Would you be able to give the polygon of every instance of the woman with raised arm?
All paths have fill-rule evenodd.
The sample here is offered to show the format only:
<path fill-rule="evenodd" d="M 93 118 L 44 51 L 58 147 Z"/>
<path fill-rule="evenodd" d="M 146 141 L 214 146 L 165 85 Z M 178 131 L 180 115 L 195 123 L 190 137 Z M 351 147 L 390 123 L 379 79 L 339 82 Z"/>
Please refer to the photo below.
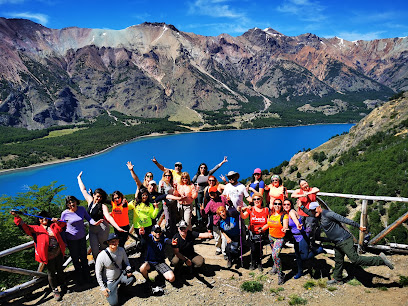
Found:
<path fill-rule="evenodd" d="M 163 207 L 166 225 L 165 224 L 166 233 L 166 237 L 173 237 L 177 230 L 176 224 L 177 222 L 177 203 L 175 200 L 165 199 L 163 202 Z M 174 185 L 172 172 L 168 169 L 163 172 L 162 178 L 159 183 L 158 191 L 163 194 L 173 195 L 174 191 Z"/>
<path fill-rule="evenodd" d="M 263 271 L 261 260 L 262 260 L 262 242 L 263 238 L 266 238 L 266 232 L 268 228 L 267 219 L 268 221 L 268 213 L 269 211 L 267 207 L 263 207 L 263 197 L 259 192 L 254 192 L 252 198 L 254 205 L 253 207 L 247 206 L 241 208 L 241 218 L 244 219 L 250 217 L 248 229 L 249 229 L 249 239 L 251 251 L 251 263 L 249 269 L 254 270 L 257 264 L 259 270 Z"/>
<path fill-rule="evenodd" d="M 263 196 L 265 187 L 265 184 L 263 180 L 262 179 L 262 172 L 260 168 L 256 168 L 253 173 L 251 182 L 250 183 L 247 187 L 248 193 L 249 191 L 251 198 L 255 191 L 259 193 Z"/>
<path fill-rule="evenodd" d="M 271 183 L 267 186 L 266 190 L 268 190 L 267 203 L 269 203 L 269 208 L 271 209 L 273 208 L 273 204 L 275 199 L 279 199 L 283 202 L 284 199 L 288 197 L 287 190 L 283 185 L 281 177 L 278 175 L 272 175 L 271 179 Z"/>
<path fill-rule="evenodd" d="M 106 248 L 104 242 L 108 239 L 110 228 L 109 224 L 112 224 L 116 230 L 120 232 L 126 231 L 118 226 L 114 219 L 110 214 L 108 208 L 106 204 L 107 196 L 106 192 L 100 188 L 95 189 L 92 196 L 88 193 L 84 184 L 81 177 L 83 172 L 81 171 L 77 178 L 78 180 L 79 187 L 84 197 L 88 204 L 87 212 L 91 218 L 98 221 L 103 220 L 98 225 L 94 225 L 90 224 L 89 231 L 89 237 L 92 254 L 95 261 L 97 256 L 101 250 Z"/>
<path fill-rule="evenodd" d="M 192 229 L 191 219 L 192 217 L 192 210 L 194 199 L 198 198 L 197 197 L 197 190 L 195 186 L 191 182 L 189 174 L 186 172 L 181 173 L 181 180 L 177 187 L 175 191 L 175 195 L 183 198 L 178 201 L 178 205 L 179 217 L 187 223 L 188 230 Z"/>
<path fill-rule="evenodd" d="M 202 223 L 202 217 L 201 215 L 204 208 L 203 206 L 204 200 L 204 191 L 205 189 L 208 185 L 208 181 L 209 177 L 225 163 L 228 161 L 226 155 L 223 160 L 223 161 L 216 165 L 213 169 L 209 170 L 208 169 L 207 165 L 205 163 L 201 163 L 199 166 L 195 175 L 192 179 L 192 183 L 197 185 L 198 187 L 198 194 L 196 200 L 195 207 L 196 205 L 196 212 L 197 220 L 198 224 Z"/>
<path fill-rule="evenodd" d="M 59 223 L 57 218 L 51 218 L 47 211 L 41 211 L 39 214 L 39 225 L 27 225 L 18 214 L 15 210 L 10 212 L 14 217 L 14 223 L 18 226 L 23 229 L 26 234 L 34 238 L 35 252 L 35 260 L 46 265 L 49 284 L 52 290 L 55 299 L 59 302 L 62 298 L 62 295 L 68 291 L 63 270 L 63 260 L 65 252 L 65 244 L 60 235 L 65 225 L 64 221 Z M 61 292 L 58 291 L 58 284 L 61 288 Z"/>
<path fill-rule="evenodd" d="M 273 269 L 269 272 L 274 273 L 278 273 L 278 285 L 284 284 L 284 275 L 282 271 L 282 266 L 281 261 L 279 256 L 284 243 L 285 232 L 288 228 L 288 224 L 289 222 L 287 214 L 284 214 L 282 207 L 282 200 L 275 198 L 268 221 L 267 228 L 269 227 L 269 238 L 272 250 L 272 256 L 274 264 Z"/>
<path fill-rule="evenodd" d="M 103 221 L 103 219 L 96 221 L 89 215 L 84 207 L 80 206 L 79 200 L 73 196 L 68 196 L 65 198 L 66 208 L 68 208 L 61 213 L 61 220 L 66 221 L 66 228 L 65 235 L 67 244 L 75 269 L 75 276 L 77 284 L 80 286 L 90 281 L 90 270 L 88 264 L 86 238 L 86 232 L 84 224 L 84 219 L 88 221 L 93 226 L 99 226 Z"/>
<path fill-rule="evenodd" d="M 315 249 L 311 249 L 309 246 L 309 238 L 302 225 L 300 217 L 294 209 L 292 203 L 289 199 L 285 199 L 283 203 L 283 209 L 285 213 L 289 216 L 289 221 L 288 225 L 294 239 L 294 247 L 298 271 L 294 278 L 295 279 L 300 278 L 303 274 L 303 261 L 310 259 L 323 252 L 324 252 L 322 247 Z"/>

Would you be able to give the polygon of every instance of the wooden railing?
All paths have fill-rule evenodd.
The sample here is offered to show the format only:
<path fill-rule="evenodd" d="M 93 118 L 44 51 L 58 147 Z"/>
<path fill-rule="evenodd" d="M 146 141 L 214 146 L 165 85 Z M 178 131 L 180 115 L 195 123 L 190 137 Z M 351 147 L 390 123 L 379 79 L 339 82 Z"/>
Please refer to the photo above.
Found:
<path fill-rule="evenodd" d="M 362 211 L 360 221 L 360 226 L 367 226 L 367 200 L 394 202 L 408 202 L 408 198 L 398 197 L 375 196 L 357 195 L 349 194 L 331 193 L 319 192 L 317 197 L 320 204 L 326 209 L 330 209 L 329 205 L 319 197 L 322 196 L 348 198 L 358 200 L 362 200 Z M 376 236 L 369 241 L 368 248 L 373 248 L 390 251 L 397 252 L 404 254 L 408 254 L 408 246 L 403 244 L 391 243 L 387 246 L 377 246 L 376 244 L 399 225 L 408 220 L 408 210 L 406 213 Z M 46 276 L 46 274 L 42 272 L 44 265 L 40 264 L 37 271 L 33 271 L 19 268 L 0 266 L 0 270 L 8 272 L 34 276 L 34 279 L 25 283 L 6 290 L 0 293 L 0 299 L 10 294 L 28 287 L 41 281 L 41 278 Z M 31 247 L 34 246 L 34 242 L 32 241 L 0 252 L 0 257 L 6 256 Z M 355 240 L 358 244 L 358 248 L 359 252 L 362 252 L 363 246 L 364 233 L 360 231 L 359 238 Z M 64 268 L 70 263 L 71 259 L 70 257 L 64 264 Z M 288 193 L 293 193 L 293 190 L 288 190 Z M 88 249 L 88 253 L 90 253 L 90 249 Z M 89 235 L 87 237 L 88 240 Z"/>

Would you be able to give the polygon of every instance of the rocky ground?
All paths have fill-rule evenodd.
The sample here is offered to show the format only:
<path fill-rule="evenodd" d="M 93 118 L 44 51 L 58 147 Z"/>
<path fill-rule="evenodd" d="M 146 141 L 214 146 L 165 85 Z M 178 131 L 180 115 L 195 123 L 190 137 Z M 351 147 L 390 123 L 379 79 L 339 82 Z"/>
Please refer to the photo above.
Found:
<path fill-rule="evenodd" d="M 295 264 L 292 248 L 283 249 L 281 257 L 283 262 L 286 279 L 285 284 L 277 286 L 277 276 L 265 273 L 271 269 L 270 247 L 264 246 L 263 273 L 257 270 L 251 271 L 241 268 L 226 269 L 226 262 L 221 255 L 216 256 L 213 241 L 209 240 L 196 244 L 196 251 L 205 256 L 207 265 L 206 271 L 189 276 L 186 269 L 175 286 L 166 283 L 164 295 L 160 296 L 151 296 L 140 274 L 136 273 L 137 281 L 121 301 L 126 305 L 197 305 L 211 304 L 228 305 L 266 305 L 272 303 L 280 305 L 294 305 L 298 304 L 323 305 L 408 305 L 408 287 L 404 287 L 399 284 L 400 276 L 408 276 L 408 256 L 398 255 L 389 256 L 396 266 L 392 271 L 385 266 L 360 268 L 347 264 L 346 269 L 348 283 L 329 287 L 326 284 L 330 270 L 334 264 L 333 255 L 325 254 L 318 255 L 314 263 L 313 268 L 305 266 L 309 273 L 298 280 L 293 279 Z M 64 295 L 62 302 L 56 302 L 45 286 L 23 297 L 8 302 L 12 305 L 103 305 L 107 304 L 95 281 L 84 288 L 77 288 L 73 285 L 68 286 L 75 292 Z M 240 286 L 246 281 L 257 281 L 263 285 L 263 290 L 255 293 L 243 291 Z M 249 253 L 244 255 L 244 264 L 248 267 Z M 158 274 L 154 272 L 149 275 L 153 277 Z M 157 282 L 161 283 L 160 279 L 156 278 Z"/>

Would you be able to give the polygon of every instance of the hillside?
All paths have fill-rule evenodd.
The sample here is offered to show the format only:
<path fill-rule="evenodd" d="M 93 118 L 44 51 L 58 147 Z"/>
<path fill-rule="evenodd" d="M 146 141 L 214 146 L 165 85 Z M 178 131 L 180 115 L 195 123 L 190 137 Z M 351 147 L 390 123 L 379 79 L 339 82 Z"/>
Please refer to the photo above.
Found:
<path fill-rule="evenodd" d="M 131 116 L 162 118 L 188 123 L 205 124 L 233 124 L 237 127 L 250 127 L 357 121 L 397 91 L 404 90 L 408 87 L 406 52 L 408 48 L 408 38 L 399 38 L 351 42 L 336 38 L 321 38 L 311 34 L 290 37 L 269 28 L 264 30 L 253 28 L 237 38 L 224 34 L 214 37 L 207 37 L 179 31 L 174 26 L 161 23 L 145 23 L 118 30 L 71 28 L 51 29 L 27 20 L 0 18 L 0 124 L 35 129 L 71 124 L 95 117 L 108 111 L 115 111 Z"/>

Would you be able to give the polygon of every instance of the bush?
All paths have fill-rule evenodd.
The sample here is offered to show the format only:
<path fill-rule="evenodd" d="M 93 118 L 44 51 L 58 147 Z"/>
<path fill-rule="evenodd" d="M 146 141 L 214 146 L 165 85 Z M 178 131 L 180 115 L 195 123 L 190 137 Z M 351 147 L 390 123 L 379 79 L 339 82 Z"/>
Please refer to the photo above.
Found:
<path fill-rule="evenodd" d="M 290 296 L 289 305 L 303 305 L 307 304 L 307 300 L 298 296 L 298 295 L 295 294 Z"/>
<path fill-rule="evenodd" d="M 243 291 L 252 292 L 250 293 L 259 292 L 263 290 L 263 284 L 257 281 L 245 281 L 241 286 L 241 288 Z"/>

